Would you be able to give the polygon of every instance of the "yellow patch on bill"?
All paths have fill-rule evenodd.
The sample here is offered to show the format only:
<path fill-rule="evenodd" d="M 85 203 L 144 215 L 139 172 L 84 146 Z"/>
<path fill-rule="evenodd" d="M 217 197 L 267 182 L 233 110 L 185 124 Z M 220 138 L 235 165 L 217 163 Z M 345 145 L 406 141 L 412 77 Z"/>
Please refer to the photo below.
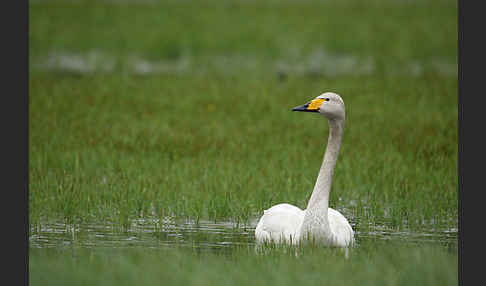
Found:
<path fill-rule="evenodd" d="M 324 99 L 318 98 L 313 100 L 309 103 L 309 104 L 307 108 L 307 110 L 315 110 L 319 109 L 322 104 L 324 101 Z"/>

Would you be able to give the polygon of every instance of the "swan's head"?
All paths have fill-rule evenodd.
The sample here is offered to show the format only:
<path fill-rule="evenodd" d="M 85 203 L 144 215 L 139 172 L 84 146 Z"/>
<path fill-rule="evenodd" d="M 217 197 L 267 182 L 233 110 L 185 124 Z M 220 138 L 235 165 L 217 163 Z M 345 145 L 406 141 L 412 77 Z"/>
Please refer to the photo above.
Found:
<path fill-rule="evenodd" d="M 331 92 L 325 92 L 309 102 L 303 105 L 292 108 L 293 111 L 314 112 L 320 113 L 329 119 L 339 119 L 344 120 L 345 116 L 345 107 L 344 103 L 342 99 L 338 94 Z"/>

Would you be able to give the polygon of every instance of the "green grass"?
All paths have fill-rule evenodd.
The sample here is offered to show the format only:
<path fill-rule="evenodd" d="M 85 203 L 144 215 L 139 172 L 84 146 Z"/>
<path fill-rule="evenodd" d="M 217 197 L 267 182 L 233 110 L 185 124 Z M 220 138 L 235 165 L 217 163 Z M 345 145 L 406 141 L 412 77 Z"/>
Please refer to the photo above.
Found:
<path fill-rule="evenodd" d="M 330 89 L 342 94 L 347 106 L 347 123 L 331 196 L 331 206 L 349 209 L 353 218 L 418 225 L 428 221 L 443 222 L 454 225 L 457 214 L 457 77 L 444 75 L 424 66 L 422 75 L 386 73 L 386 70 L 400 70 L 398 61 L 428 63 L 438 58 L 454 63 L 456 54 L 455 25 L 455 4 L 446 1 L 416 4 L 371 3 L 369 8 L 354 2 L 336 4 L 287 2 L 282 5 L 233 2 L 208 7 L 196 1 L 190 4 L 167 3 L 130 5 L 87 1 L 76 3 L 54 1 L 30 4 L 30 47 L 31 63 L 30 84 L 29 217 L 32 225 L 48 219 L 64 219 L 71 222 L 93 219 L 115 221 L 126 225 L 131 218 L 146 215 L 220 219 L 247 221 L 275 203 L 286 202 L 305 207 L 322 159 L 327 135 L 327 123 L 321 117 L 290 112 L 290 108 Z M 162 43 L 180 43 L 189 53 L 194 64 L 203 63 L 216 55 L 249 55 L 259 63 L 250 73 L 238 71 L 238 66 L 221 69 L 196 69 L 185 74 L 162 73 L 141 77 L 122 69 L 109 73 L 77 74 L 48 73 L 34 65 L 53 51 L 84 52 L 96 50 L 105 55 L 118 55 L 122 64 L 132 54 L 141 54 L 152 59 L 163 59 L 171 49 Z M 315 47 L 323 47 L 331 52 L 349 54 L 361 60 L 363 56 L 373 56 L 374 71 L 367 75 L 344 75 L 331 77 L 320 74 L 291 74 L 282 80 L 273 68 L 264 65 L 274 58 L 292 61 L 310 55 Z M 301 53 L 293 56 L 284 53 L 296 46 Z M 285 38 L 285 45 L 277 43 Z"/>
<path fill-rule="evenodd" d="M 156 3 L 132 3 L 128 4 L 106 1 L 43 1 L 30 3 L 30 25 L 29 39 L 31 55 L 40 55 L 50 50 L 86 51 L 97 49 L 120 55 L 139 53 L 155 59 L 175 59 L 187 53 L 199 58 L 211 55 L 242 53 L 259 55 L 263 58 L 274 58 L 284 55 L 290 48 L 306 51 L 322 44 L 330 51 L 376 57 L 383 65 L 407 62 L 411 59 L 422 60 L 438 57 L 456 58 L 457 40 L 457 3 L 453 1 L 410 1 L 401 3 L 389 1 L 368 1 L 364 4 L 358 1 L 242 1 L 219 1 L 210 6 L 204 1 L 151 1 Z"/>
<path fill-rule="evenodd" d="M 127 228 L 133 218 L 162 217 L 251 222 L 273 205 L 284 201 L 305 209 L 321 163 L 328 135 L 328 123 L 319 115 L 294 113 L 291 109 L 328 90 L 341 94 L 346 104 L 346 123 L 342 145 L 333 180 L 330 206 L 343 212 L 358 232 L 376 225 L 413 232 L 424 230 L 457 228 L 458 202 L 457 151 L 457 1 L 316 1 L 231 1 L 208 4 L 202 1 L 29 1 L 29 220 L 32 236 L 39 225 L 54 221 L 73 224 L 110 222 L 114 227 Z M 188 253 L 179 249 L 91 250 L 71 247 L 72 254 L 59 248 L 48 250 L 30 248 L 29 273 L 32 284 L 105 284 L 164 281 L 168 284 L 213 285 L 233 281 L 237 284 L 271 284 L 314 284 L 328 280 L 335 284 L 409 285 L 457 284 L 457 254 L 437 246 L 407 245 L 364 240 L 348 261 L 331 250 L 311 250 L 298 259 L 279 250 L 265 256 L 255 255 L 252 250 L 236 249 L 230 256 Z M 160 71 L 141 75 L 133 67 L 141 63 Z M 75 66 L 80 57 L 94 66 L 91 73 Z"/>
<path fill-rule="evenodd" d="M 367 216 L 373 220 L 392 220 L 399 224 L 405 219 L 412 224 L 432 219 L 446 220 L 457 215 L 457 119 L 456 80 L 447 78 L 387 79 L 367 77 L 313 80 L 298 78 L 282 83 L 272 79 L 252 80 L 225 78 L 214 80 L 208 77 L 191 79 L 166 76 L 135 78 L 114 75 L 71 78 L 36 74 L 30 81 L 30 219 L 33 224 L 44 218 L 54 219 L 63 218 L 73 221 L 91 218 L 114 220 L 126 220 L 153 213 L 157 216 L 175 215 L 196 218 L 247 220 L 272 205 L 281 202 L 288 202 L 304 208 L 309 197 L 321 162 L 327 140 L 328 124 L 320 116 L 292 113 L 290 108 L 306 101 L 323 90 L 336 90 L 342 94 L 347 105 L 347 120 L 341 153 L 337 164 L 331 197 L 331 207 L 348 207 L 356 218 Z"/>
<path fill-rule="evenodd" d="M 211 253 L 198 253 L 186 250 L 148 249 L 109 249 L 99 250 L 79 249 L 71 251 L 61 251 L 49 249 L 31 249 L 29 263 L 29 282 L 33 285 L 144 285 L 319 285 L 458 285 L 456 253 L 431 246 L 416 247 L 401 245 L 373 243 L 351 252 L 348 259 L 344 258 L 343 253 L 337 249 L 307 248 L 299 249 L 297 258 L 294 251 L 273 250 L 265 255 L 256 254 L 252 248 L 242 248 L 224 256 Z"/>

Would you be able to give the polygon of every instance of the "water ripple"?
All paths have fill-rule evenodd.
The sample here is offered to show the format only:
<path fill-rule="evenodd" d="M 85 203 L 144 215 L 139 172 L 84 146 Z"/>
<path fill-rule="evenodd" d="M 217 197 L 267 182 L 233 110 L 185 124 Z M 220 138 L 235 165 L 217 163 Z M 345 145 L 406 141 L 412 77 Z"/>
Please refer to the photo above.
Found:
<path fill-rule="evenodd" d="M 128 229 L 120 230 L 117 225 L 110 223 L 89 223 L 72 225 L 56 222 L 43 224 L 31 227 L 29 242 L 31 248 L 51 248 L 84 247 L 88 248 L 103 247 L 115 248 L 142 247 L 152 248 L 161 247 L 187 247 L 210 251 L 219 250 L 242 246 L 253 246 L 255 242 L 254 237 L 255 221 L 248 225 L 227 221 L 218 222 L 201 220 L 197 222 L 189 220 L 177 223 L 168 217 L 164 219 L 140 219 L 134 220 Z M 409 229 L 394 229 L 384 224 L 353 225 L 357 242 L 365 240 L 396 240 L 419 243 L 439 243 L 457 246 L 458 228 L 447 228 L 429 227 L 419 231 L 413 231 Z"/>

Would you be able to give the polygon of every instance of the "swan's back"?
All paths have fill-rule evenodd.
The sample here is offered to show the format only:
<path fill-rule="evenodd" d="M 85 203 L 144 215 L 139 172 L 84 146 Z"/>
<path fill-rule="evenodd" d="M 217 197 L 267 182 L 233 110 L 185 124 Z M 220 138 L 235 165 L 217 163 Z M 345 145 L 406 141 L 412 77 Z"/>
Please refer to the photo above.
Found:
<path fill-rule="evenodd" d="M 345 217 L 339 212 L 331 208 L 328 208 L 328 216 L 329 226 L 331 230 L 333 237 L 331 243 L 332 246 L 345 247 L 354 245 L 354 232 L 351 226 Z"/>
<path fill-rule="evenodd" d="M 269 209 L 264 211 L 264 215 L 261 217 L 255 230 L 255 234 L 257 243 L 261 243 L 265 241 L 269 242 L 272 241 L 278 243 L 285 242 L 291 242 L 294 244 L 298 241 L 300 234 L 300 229 L 305 213 L 306 212 L 297 207 L 289 204 L 284 203 L 273 206 Z"/>
<path fill-rule="evenodd" d="M 273 206 L 269 209 L 264 211 L 264 215 L 260 219 L 255 230 L 255 235 L 257 243 L 268 242 L 272 241 L 278 243 L 286 242 L 294 244 L 300 242 L 300 232 L 306 211 L 289 204 L 284 203 Z M 331 231 L 331 237 L 326 241 L 329 246 L 346 247 L 354 245 L 354 232 L 351 226 L 345 217 L 340 212 L 328 207 L 328 215 L 329 227 Z"/>

